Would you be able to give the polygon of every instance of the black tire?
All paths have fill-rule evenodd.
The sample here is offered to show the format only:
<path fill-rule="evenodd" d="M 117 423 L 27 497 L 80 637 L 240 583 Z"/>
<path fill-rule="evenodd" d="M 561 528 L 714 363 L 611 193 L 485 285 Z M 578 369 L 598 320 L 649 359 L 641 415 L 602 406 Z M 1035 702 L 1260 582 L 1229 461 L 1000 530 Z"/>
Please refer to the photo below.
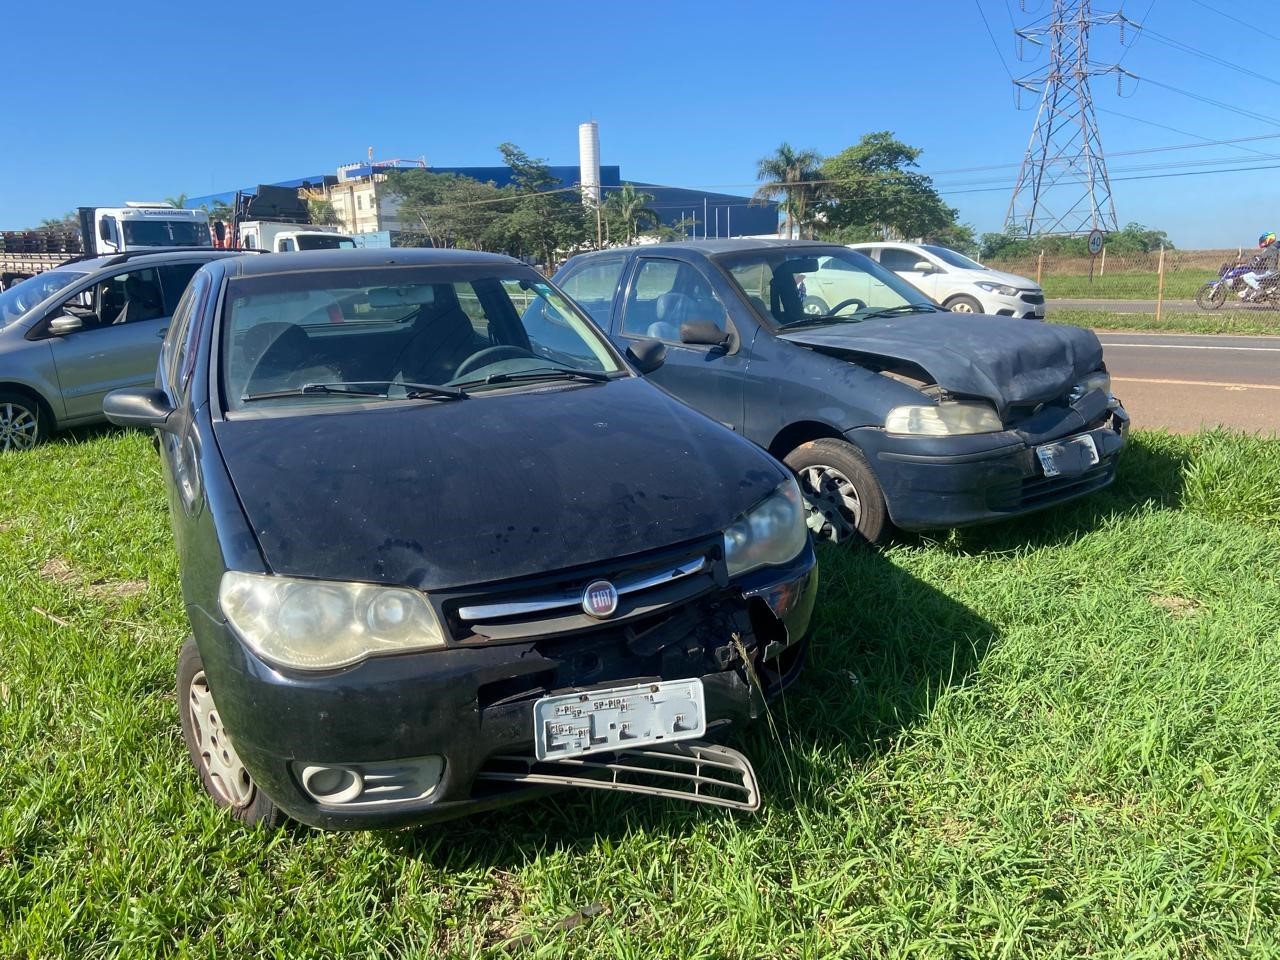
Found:
<path fill-rule="evenodd" d="M 177 680 L 177 694 L 182 732 L 189 756 L 200 777 L 203 788 L 218 806 L 227 809 L 233 817 L 247 824 L 269 828 L 279 825 L 283 818 L 281 811 L 257 786 L 240 763 L 228 736 L 219 721 L 204 671 L 204 666 L 194 639 L 189 637 L 183 645 L 178 659 Z M 211 761 L 209 754 L 210 748 L 221 750 L 222 763 Z M 226 778 L 222 774 L 230 768 L 238 768 L 238 777 Z M 201 729 L 199 717 L 203 713 L 207 717 L 205 729 Z"/>
<path fill-rule="evenodd" d="M 805 296 L 802 302 L 803 313 L 807 316 L 826 316 L 829 312 L 828 304 L 820 297 L 814 296 Z"/>
<path fill-rule="evenodd" d="M 1212 282 L 1202 285 L 1195 294 L 1195 301 L 1198 307 L 1211 310 L 1220 308 L 1225 301 L 1227 284 L 1220 282 Z"/>
<path fill-rule="evenodd" d="M 947 300 L 944 305 L 948 311 L 963 313 L 975 313 L 980 314 L 985 312 L 981 303 L 975 298 L 965 295 L 958 295 Z"/>
<path fill-rule="evenodd" d="M 883 542 L 892 530 L 882 490 L 864 455 L 856 446 L 842 440 L 824 438 L 804 443 L 786 456 L 784 462 L 797 476 L 805 499 L 809 525 L 816 539 L 832 542 L 861 539 L 873 544 Z"/>
<path fill-rule="evenodd" d="M 42 443 L 48 438 L 51 428 L 50 417 L 41 404 L 31 396 L 16 391 L 0 391 L 0 452 L 28 450 Z"/>

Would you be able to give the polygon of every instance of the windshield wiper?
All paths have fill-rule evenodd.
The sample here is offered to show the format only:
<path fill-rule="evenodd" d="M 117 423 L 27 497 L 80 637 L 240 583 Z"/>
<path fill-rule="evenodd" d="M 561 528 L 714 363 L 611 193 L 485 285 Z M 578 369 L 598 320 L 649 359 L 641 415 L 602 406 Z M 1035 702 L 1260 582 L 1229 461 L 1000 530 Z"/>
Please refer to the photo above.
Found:
<path fill-rule="evenodd" d="M 606 382 L 611 379 L 610 375 L 602 372 L 556 367 L 552 368 L 492 373 L 480 379 L 462 382 L 468 384 L 487 385 L 520 382 L 530 382 L 560 380 L 574 380 L 586 382 Z"/>
<path fill-rule="evenodd" d="M 826 314 L 828 315 L 814 315 L 805 317 L 801 319 L 780 324 L 779 330 L 793 329 L 805 326 L 824 324 L 835 322 L 857 322 L 863 318 L 859 316 Z"/>
<path fill-rule="evenodd" d="M 298 387 L 241 396 L 242 402 L 323 394 L 329 394 L 374 397 L 397 399 L 390 396 L 390 389 L 394 386 L 405 387 L 404 399 L 420 399 L 428 397 L 442 399 L 466 399 L 466 394 L 462 389 L 429 384 L 389 381 L 345 381 L 341 382 L 322 382 L 308 383 Z M 384 389 L 368 389 L 382 384 Z"/>
<path fill-rule="evenodd" d="M 893 307 L 879 309 L 859 314 L 857 319 L 866 319 L 891 316 L 904 313 L 940 312 L 940 308 L 930 304 L 915 303 L 917 304 L 905 304 Z"/>

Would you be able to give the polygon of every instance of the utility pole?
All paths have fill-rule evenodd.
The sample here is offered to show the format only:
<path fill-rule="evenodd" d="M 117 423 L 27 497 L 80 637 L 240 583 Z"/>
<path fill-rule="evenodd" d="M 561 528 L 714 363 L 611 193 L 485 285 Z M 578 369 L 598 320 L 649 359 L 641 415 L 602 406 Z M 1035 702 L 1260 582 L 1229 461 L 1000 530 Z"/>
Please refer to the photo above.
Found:
<path fill-rule="evenodd" d="M 1050 60 L 1047 71 L 1014 80 L 1019 97 L 1023 90 L 1040 96 L 1037 116 L 1006 215 L 1006 230 L 1029 237 L 1038 234 L 1079 234 L 1095 230 L 1117 230 L 1117 220 L 1089 83 L 1091 77 L 1115 73 L 1118 81 L 1129 74 L 1118 66 L 1092 64 L 1088 56 L 1089 31 L 1092 26 L 1118 24 L 1123 45 L 1126 27 L 1135 30 L 1141 28 L 1122 13 L 1093 14 L 1090 0 L 1052 0 L 1052 12 L 1027 28 L 1015 30 L 1020 59 L 1028 47 L 1048 46 Z"/>

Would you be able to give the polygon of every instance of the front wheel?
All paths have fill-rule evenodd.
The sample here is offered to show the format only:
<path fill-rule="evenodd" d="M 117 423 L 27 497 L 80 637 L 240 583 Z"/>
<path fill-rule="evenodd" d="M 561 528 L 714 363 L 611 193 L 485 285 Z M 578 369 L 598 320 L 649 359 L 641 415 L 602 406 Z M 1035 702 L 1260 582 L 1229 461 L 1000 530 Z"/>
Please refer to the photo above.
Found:
<path fill-rule="evenodd" d="M 29 450 L 47 439 L 49 428 L 48 418 L 37 401 L 21 393 L 0 391 L 0 452 Z"/>
<path fill-rule="evenodd" d="M 282 818 L 281 811 L 256 785 L 240 759 L 224 726 L 214 700 L 198 649 L 193 638 L 188 638 L 179 655 L 177 675 L 177 693 L 183 737 L 190 757 L 198 772 L 204 789 L 218 806 L 228 809 L 235 818 L 249 825 L 275 826 Z"/>
<path fill-rule="evenodd" d="M 857 447 L 843 440 L 820 439 L 803 444 L 786 456 L 784 462 L 797 475 L 806 504 L 806 521 L 815 538 L 837 543 L 860 538 L 871 543 L 879 543 L 886 538 L 891 528 L 883 493 L 863 454 Z"/>
<path fill-rule="evenodd" d="M 1219 309 L 1225 301 L 1226 295 L 1226 284 L 1219 282 L 1211 282 L 1203 285 L 1198 289 L 1195 295 L 1195 303 L 1202 309 Z"/>
<path fill-rule="evenodd" d="M 830 312 L 827 303 L 821 298 L 813 295 L 804 297 L 802 304 L 804 314 L 810 316 L 827 316 Z"/>
<path fill-rule="evenodd" d="M 983 308 L 980 302 L 972 297 L 961 295 L 950 299 L 944 304 L 947 309 L 952 312 L 972 314 L 983 313 Z"/>

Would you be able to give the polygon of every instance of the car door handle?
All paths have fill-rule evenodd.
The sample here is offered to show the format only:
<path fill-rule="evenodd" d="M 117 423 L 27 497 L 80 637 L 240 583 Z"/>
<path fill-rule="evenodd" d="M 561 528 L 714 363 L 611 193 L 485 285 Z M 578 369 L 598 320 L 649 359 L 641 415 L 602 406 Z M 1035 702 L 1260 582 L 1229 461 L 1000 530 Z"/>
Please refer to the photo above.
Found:
<path fill-rule="evenodd" d="M 160 329 L 157 334 L 157 338 L 163 339 L 167 333 L 167 327 Z"/>

